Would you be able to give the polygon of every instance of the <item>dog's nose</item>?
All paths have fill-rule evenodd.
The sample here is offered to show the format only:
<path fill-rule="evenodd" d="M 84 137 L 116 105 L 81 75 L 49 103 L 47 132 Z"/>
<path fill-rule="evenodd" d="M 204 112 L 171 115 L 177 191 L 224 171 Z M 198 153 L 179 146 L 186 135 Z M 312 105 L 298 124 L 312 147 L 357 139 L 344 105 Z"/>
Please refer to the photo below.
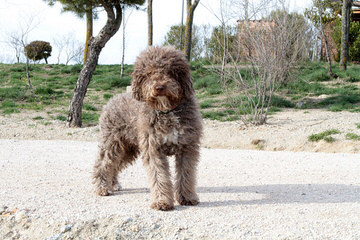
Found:
<path fill-rule="evenodd" d="M 157 93 L 161 93 L 165 90 L 165 86 L 163 85 L 157 85 L 155 88 Z"/>

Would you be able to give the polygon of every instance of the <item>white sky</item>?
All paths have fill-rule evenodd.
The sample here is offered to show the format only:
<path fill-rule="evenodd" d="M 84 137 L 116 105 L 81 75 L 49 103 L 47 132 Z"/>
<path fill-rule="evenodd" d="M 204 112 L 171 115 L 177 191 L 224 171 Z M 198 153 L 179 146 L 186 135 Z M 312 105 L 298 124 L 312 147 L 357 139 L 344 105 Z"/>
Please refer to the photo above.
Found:
<path fill-rule="evenodd" d="M 8 32 L 19 32 L 19 26 L 24 25 L 26 20 L 35 16 L 36 21 L 39 23 L 34 30 L 29 33 L 28 42 L 35 40 L 49 41 L 53 48 L 52 56 L 48 59 L 50 63 L 57 63 L 57 51 L 52 40 L 58 36 L 63 36 L 69 34 L 80 41 L 85 41 L 85 29 L 86 25 L 85 20 L 77 17 L 72 13 L 61 13 L 61 5 L 57 4 L 53 7 L 49 7 L 46 2 L 39 0 L 0 0 L 0 62 L 15 62 L 15 55 L 14 51 L 6 45 Z M 161 45 L 167 32 L 172 25 L 179 24 L 181 20 L 181 0 L 153 0 L 153 23 L 154 45 Z M 147 18 L 146 11 L 138 11 L 134 10 L 132 13 L 126 26 L 126 39 L 125 62 L 131 65 L 135 60 L 136 56 L 147 46 Z M 107 44 L 100 54 L 99 64 L 118 64 L 121 62 L 122 36 L 122 26 L 117 33 Z M 219 22 L 209 10 L 216 12 L 219 7 L 219 0 L 201 0 L 195 11 L 194 20 L 195 25 L 209 24 L 214 26 L 219 25 Z M 311 0 L 289 0 L 289 7 L 291 11 L 302 12 L 304 8 L 310 5 Z M 106 13 L 101 13 L 99 19 L 94 21 L 94 35 L 96 35 L 105 23 L 106 19 Z"/>

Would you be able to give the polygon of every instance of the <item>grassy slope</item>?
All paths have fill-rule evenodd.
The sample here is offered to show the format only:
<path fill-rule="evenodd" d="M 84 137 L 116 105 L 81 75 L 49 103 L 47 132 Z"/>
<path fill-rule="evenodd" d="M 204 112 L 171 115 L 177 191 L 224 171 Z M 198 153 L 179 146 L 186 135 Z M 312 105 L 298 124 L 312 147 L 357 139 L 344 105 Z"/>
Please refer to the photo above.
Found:
<path fill-rule="evenodd" d="M 0 111 L 4 114 L 12 114 L 28 109 L 38 111 L 47 112 L 50 119 L 54 118 L 65 121 L 69 102 L 81 67 L 77 65 L 68 66 L 62 65 L 31 65 L 31 80 L 34 88 L 31 92 L 27 86 L 24 64 L 0 64 Z M 271 112 L 280 111 L 284 108 L 296 108 L 296 103 L 302 102 L 301 108 L 320 108 L 332 111 L 360 111 L 360 65 L 350 65 L 346 73 L 340 71 L 338 67 L 334 65 L 334 72 L 340 76 L 337 80 L 330 79 L 327 74 L 326 63 L 307 63 L 297 69 L 286 86 L 279 86 L 277 93 L 272 102 Z M 132 66 L 126 66 L 124 78 L 120 79 L 120 65 L 99 65 L 94 74 L 84 101 L 83 117 L 84 124 L 96 124 L 102 107 L 112 95 L 125 91 L 126 86 L 130 84 Z M 200 63 L 192 63 L 192 72 L 194 84 L 202 111 L 203 116 L 210 119 L 227 120 L 237 119 L 234 109 L 230 108 L 221 85 L 218 81 L 219 77 L 214 74 Z"/>

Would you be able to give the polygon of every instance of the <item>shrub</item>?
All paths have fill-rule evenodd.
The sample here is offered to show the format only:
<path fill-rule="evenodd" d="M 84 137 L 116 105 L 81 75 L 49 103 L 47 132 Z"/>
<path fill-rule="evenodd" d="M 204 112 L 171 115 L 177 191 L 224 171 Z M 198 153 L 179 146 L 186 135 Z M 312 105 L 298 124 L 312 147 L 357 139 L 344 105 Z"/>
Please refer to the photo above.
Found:
<path fill-rule="evenodd" d="M 51 56 L 52 48 L 49 42 L 41 41 L 34 41 L 25 46 L 25 53 L 28 58 L 34 61 L 38 61 L 39 60 L 44 59 L 47 65 L 47 58 Z"/>
<path fill-rule="evenodd" d="M 108 100 L 109 99 L 113 96 L 112 94 L 104 93 L 104 96 L 103 94 L 104 99 Z"/>

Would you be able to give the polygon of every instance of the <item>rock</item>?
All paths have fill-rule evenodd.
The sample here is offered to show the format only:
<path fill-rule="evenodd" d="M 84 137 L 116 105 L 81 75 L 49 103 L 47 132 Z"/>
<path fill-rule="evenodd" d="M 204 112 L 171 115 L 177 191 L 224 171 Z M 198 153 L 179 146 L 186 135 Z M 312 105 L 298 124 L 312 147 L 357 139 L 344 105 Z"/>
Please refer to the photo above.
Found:
<path fill-rule="evenodd" d="M 0 215 L 6 212 L 8 208 L 7 206 L 0 206 Z"/>
<path fill-rule="evenodd" d="M 72 226 L 73 225 L 68 224 L 66 225 L 65 225 L 60 229 L 61 233 L 65 233 L 71 230 Z"/>
<path fill-rule="evenodd" d="M 297 108 L 303 108 L 301 107 L 305 104 L 303 102 L 300 102 L 296 103 L 296 105 Z"/>
<path fill-rule="evenodd" d="M 58 233 L 60 234 L 55 234 L 49 237 L 46 237 L 45 240 L 60 240 L 62 236 L 62 233 Z"/>
<path fill-rule="evenodd" d="M 17 212 L 15 216 L 15 220 L 16 222 L 20 222 L 25 219 L 27 219 L 27 215 L 25 211 L 21 211 Z"/>

